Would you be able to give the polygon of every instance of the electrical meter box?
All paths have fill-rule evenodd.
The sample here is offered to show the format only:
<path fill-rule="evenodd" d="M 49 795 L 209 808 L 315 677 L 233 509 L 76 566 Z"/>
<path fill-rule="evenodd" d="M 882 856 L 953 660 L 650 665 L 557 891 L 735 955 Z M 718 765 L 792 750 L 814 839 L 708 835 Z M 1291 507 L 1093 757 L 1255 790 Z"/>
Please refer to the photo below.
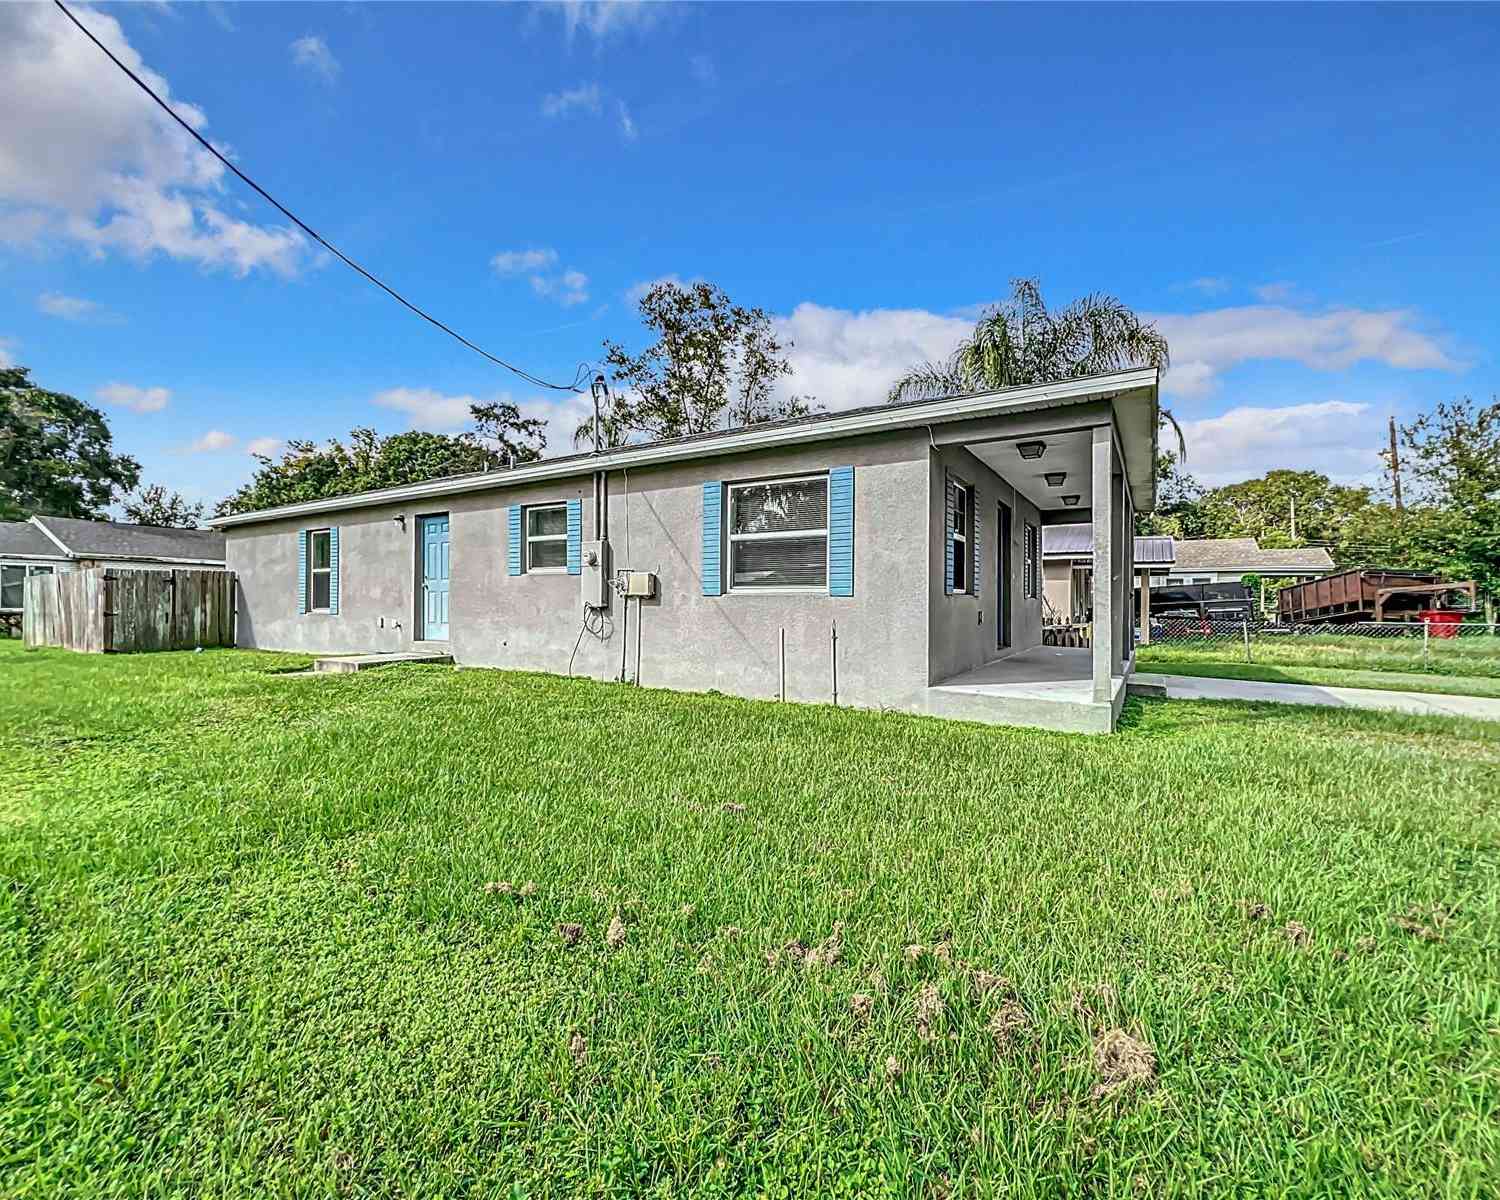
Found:
<path fill-rule="evenodd" d="M 584 606 L 594 609 L 605 609 L 609 607 L 609 544 L 607 540 L 583 541 L 581 548 L 581 577 L 582 599 Z"/>
<path fill-rule="evenodd" d="M 630 571 L 622 571 L 620 580 L 622 593 L 627 598 L 649 599 L 655 598 L 657 591 L 657 577 L 653 572 Z"/>

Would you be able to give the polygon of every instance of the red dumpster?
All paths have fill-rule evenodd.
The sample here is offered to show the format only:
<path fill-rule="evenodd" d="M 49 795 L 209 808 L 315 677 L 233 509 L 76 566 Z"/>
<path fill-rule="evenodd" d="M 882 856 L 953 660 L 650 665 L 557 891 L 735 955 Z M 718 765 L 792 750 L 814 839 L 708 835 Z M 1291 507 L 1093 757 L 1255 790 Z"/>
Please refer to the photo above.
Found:
<path fill-rule="evenodd" d="M 1426 625 L 1429 636 L 1433 638 L 1457 638 L 1458 628 L 1465 614 L 1460 611 L 1423 609 L 1419 614 L 1421 621 Z"/>

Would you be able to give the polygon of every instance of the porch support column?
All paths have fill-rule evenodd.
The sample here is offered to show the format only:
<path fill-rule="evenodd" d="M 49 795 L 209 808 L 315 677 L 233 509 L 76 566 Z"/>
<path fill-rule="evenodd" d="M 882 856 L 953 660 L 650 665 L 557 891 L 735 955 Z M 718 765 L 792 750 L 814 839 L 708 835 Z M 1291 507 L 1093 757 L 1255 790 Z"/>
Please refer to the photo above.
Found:
<path fill-rule="evenodd" d="M 1117 638 L 1113 663 L 1114 674 L 1123 674 L 1125 663 L 1130 658 L 1133 639 L 1132 583 L 1134 575 L 1133 540 L 1133 519 L 1128 487 L 1122 470 L 1116 476 L 1118 491 L 1116 497 L 1116 555 L 1115 573 L 1118 580 L 1117 607 Z"/>
<path fill-rule="evenodd" d="M 1113 438 L 1111 425 L 1099 425 L 1092 428 L 1091 463 L 1093 555 L 1092 697 L 1095 702 L 1109 703 L 1112 699 L 1111 669 L 1114 653 L 1116 617 L 1114 598 L 1117 585 L 1114 573 L 1115 551 L 1114 543 Z"/>

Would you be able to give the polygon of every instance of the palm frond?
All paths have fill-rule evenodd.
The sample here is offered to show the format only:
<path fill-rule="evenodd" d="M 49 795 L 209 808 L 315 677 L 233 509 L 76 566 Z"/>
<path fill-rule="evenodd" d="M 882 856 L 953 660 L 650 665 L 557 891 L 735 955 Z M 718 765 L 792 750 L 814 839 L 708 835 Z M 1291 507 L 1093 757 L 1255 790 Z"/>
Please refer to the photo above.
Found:
<path fill-rule="evenodd" d="M 1159 407 L 1158 412 L 1159 423 L 1168 425 L 1175 435 L 1178 445 L 1178 458 L 1180 462 L 1186 463 L 1188 456 L 1188 451 L 1183 430 L 1175 416 L 1169 409 Z"/>
<path fill-rule="evenodd" d="M 887 396 L 887 403 L 897 403 L 934 398 L 961 392 L 965 389 L 952 361 L 944 364 L 924 363 L 913 367 L 892 385 Z"/>

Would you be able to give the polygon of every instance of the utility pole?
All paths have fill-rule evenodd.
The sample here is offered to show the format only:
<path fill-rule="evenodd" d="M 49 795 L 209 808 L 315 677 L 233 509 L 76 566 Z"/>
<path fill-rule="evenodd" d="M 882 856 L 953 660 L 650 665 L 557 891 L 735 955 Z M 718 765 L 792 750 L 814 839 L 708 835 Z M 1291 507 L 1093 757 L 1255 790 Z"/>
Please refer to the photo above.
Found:
<path fill-rule="evenodd" d="M 1394 507 L 1397 512 L 1403 512 L 1403 505 L 1398 450 L 1397 426 L 1393 414 L 1389 418 L 1389 451 L 1392 480 Z"/>
<path fill-rule="evenodd" d="M 1290 494 L 1290 537 L 1294 543 L 1297 539 L 1297 526 L 1296 503 L 1295 491 Z"/>

